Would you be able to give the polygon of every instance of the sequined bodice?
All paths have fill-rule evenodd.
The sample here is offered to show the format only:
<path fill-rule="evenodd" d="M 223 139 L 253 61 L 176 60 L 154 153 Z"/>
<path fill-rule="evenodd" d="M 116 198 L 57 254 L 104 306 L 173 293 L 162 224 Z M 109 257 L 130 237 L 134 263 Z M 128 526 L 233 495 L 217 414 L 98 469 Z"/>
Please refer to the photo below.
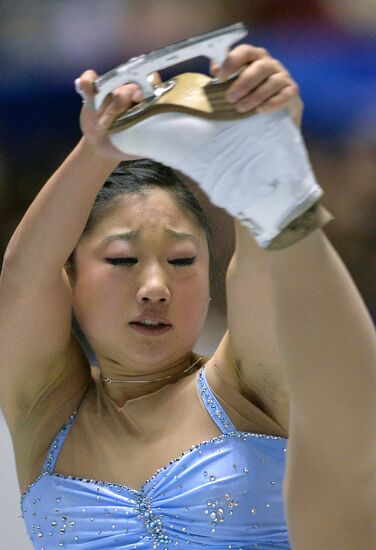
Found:
<path fill-rule="evenodd" d="M 54 473 L 54 466 L 65 438 L 75 418 L 76 410 L 58 433 L 51 445 L 40 476 L 30 485 L 21 498 L 22 513 L 30 539 L 37 550 L 50 550 L 62 547 L 82 550 L 131 549 L 139 550 L 206 547 L 215 550 L 235 549 L 286 550 L 290 548 L 283 507 L 282 488 L 285 462 L 286 438 L 237 431 L 209 387 L 202 367 L 197 378 L 202 400 L 207 410 L 222 432 L 220 436 L 199 443 L 159 470 L 138 490 L 122 485 Z"/>

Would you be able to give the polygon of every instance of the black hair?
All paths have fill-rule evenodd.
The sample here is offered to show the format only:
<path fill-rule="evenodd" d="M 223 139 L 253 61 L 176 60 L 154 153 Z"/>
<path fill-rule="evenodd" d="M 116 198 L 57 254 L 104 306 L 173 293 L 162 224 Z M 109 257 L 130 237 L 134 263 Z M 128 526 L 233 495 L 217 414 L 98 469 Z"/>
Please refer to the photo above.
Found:
<path fill-rule="evenodd" d="M 186 186 L 174 170 L 160 163 L 147 159 L 140 159 L 129 161 L 122 161 L 110 175 L 97 195 L 82 235 L 89 233 L 101 220 L 121 197 L 128 194 L 134 194 L 146 197 L 151 190 L 158 188 L 170 193 L 177 203 L 190 218 L 195 223 L 204 231 L 208 244 L 210 263 L 210 274 L 213 270 L 213 240 L 211 230 L 207 218 L 196 197 Z M 75 250 L 73 250 L 66 264 L 74 276 L 75 270 Z"/>

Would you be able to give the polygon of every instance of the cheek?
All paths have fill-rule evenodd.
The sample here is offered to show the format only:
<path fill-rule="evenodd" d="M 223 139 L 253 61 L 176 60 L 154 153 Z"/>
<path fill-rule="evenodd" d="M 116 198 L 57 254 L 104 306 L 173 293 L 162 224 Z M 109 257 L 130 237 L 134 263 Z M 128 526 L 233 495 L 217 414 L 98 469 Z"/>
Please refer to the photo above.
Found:
<path fill-rule="evenodd" d="M 113 315 L 115 310 L 124 299 L 129 285 L 121 284 L 117 277 L 109 276 L 108 270 L 104 268 L 103 269 L 93 268 L 81 273 L 76 283 L 74 291 L 74 303 L 78 313 L 86 318 L 94 320 L 97 315 L 105 317 L 107 313 Z"/>
<path fill-rule="evenodd" d="M 180 286 L 178 298 L 179 308 L 181 308 L 181 315 L 185 318 L 187 322 L 190 321 L 196 322 L 203 316 L 205 316 L 207 309 L 209 297 L 209 291 L 208 276 L 206 272 L 204 273 L 199 273 L 185 284 Z"/>

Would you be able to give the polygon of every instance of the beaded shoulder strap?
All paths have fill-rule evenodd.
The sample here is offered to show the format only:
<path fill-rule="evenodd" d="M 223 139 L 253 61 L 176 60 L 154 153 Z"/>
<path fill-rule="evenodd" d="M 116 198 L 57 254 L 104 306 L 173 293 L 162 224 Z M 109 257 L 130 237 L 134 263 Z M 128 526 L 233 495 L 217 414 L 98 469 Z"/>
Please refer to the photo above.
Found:
<path fill-rule="evenodd" d="M 80 408 L 90 388 L 90 383 L 86 389 L 82 396 L 80 401 L 76 408 L 71 415 L 68 420 L 57 433 L 54 438 L 49 448 L 43 467 L 42 471 L 42 475 L 48 473 L 52 474 L 54 471 L 55 464 L 57 460 L 59 453 L 67 435 L 72 425 L 76 415 Z"/>
<path fill-rule="evenodd" d="M 49 448 L 42 470 L 42 475 L 47 473 L 52 474 L 54 471 L 54 467 L 58 457 L 60 451 L 66 437 L 73 423 L 77 410 L 75 410 L 72 414 L 69 419 L 59 431 L 55 436 Z"/>
<path fill-rule="evenodd" d="M 213 420 L 217 425 L 220 429 L 222 433 L 229 433 L 238 431 L 235 427 L 222 407 L 214 395 L 208 384 L 204 371 L 204 367 L 202 367 L 199 372 L 198 379 L 197 377 L 199 391 L 205 406 Z"/>

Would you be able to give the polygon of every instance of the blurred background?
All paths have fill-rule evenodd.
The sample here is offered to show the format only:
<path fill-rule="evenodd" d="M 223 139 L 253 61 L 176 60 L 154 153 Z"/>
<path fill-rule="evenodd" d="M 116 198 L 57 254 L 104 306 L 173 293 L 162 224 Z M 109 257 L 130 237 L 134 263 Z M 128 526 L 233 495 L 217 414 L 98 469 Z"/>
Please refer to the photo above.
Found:
<path fill-rule="evenodd" d="M 284 63 L 299 83 L 305 107 L 303 130 L 316 174 L 325 192 L 324 204 L 336 218 L 326 231 L 348 267 L 372 315 L 376 319 L 376 5 L 375 0 L 284 0 L 280 3 L 273 0 L 153 0 L 48 0 L 0 0 L 0 257 L 18 222 L 42 185 L 80 138 L 78 119 L 81 101 L 74 91 L 73 80 L 88 67 L 102 73 L 134 56 L 168 45 L 173 42 L 240 21 L 247 25 L 249 34 L 245 41 L 264 47 Z M 0 503 L 0 548 L 7 550 L 32 548 L 25 537 L 18 507 L 18 492 L 9 435 L 0 414 L 0 481 L 3 499 Z M 233 247 L 232 223 L 226 214 L 212 207 L 203 197 L 218 243 L 218 268 L 208 325 L 197 349 L 209 353 L 223 333 L 225 324 L 224 275 Z M 184 70 L 208 72 L 208 61 L 201 58 L 185 65 Z M 174 69 L 167 71 L 166 76 L 174 75 Z"/>

